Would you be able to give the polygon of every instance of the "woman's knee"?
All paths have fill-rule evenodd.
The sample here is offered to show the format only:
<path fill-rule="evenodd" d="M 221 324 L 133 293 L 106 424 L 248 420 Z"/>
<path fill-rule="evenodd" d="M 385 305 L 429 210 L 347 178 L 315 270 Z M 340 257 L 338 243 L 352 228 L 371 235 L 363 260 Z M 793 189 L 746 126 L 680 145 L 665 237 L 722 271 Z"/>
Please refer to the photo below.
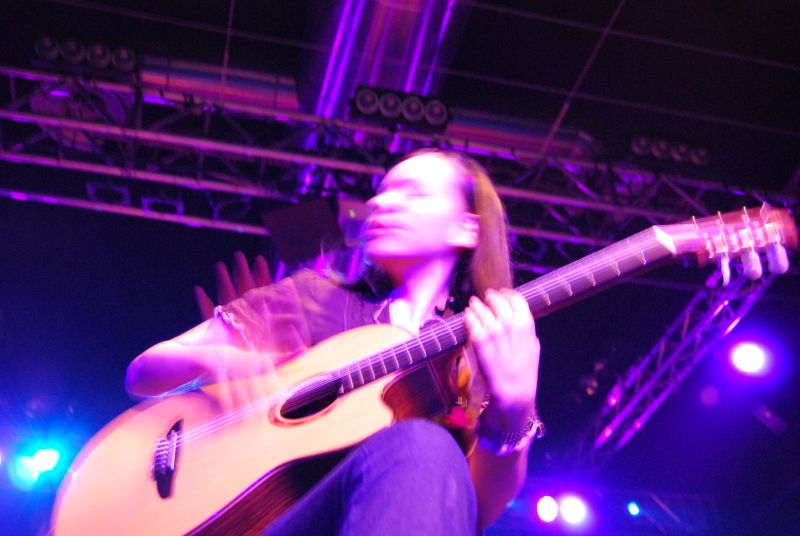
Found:
<path fill-rule="evenodd" d="M 399 422 L 369 439 L 365 446 L 368 451 L 374 452 L 390 463 L 404 465 L 406 461 L 413 466 L 437 472 L 441 471 L 456 474 L 461 477 L 468 477 L 467 465 L 463 453 L 454 438 L 442 427 L 432 422 L 421 419 L 408 419 Z"/>

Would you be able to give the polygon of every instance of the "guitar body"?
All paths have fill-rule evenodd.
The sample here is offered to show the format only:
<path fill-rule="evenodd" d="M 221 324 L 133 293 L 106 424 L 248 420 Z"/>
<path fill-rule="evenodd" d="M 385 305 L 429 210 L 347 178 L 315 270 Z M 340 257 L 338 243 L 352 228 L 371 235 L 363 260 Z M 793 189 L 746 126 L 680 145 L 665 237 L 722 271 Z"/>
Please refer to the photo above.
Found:
<path fill-rule="evenodd" d="M 139 404 L 109 423 L 83 448 L 63 482 L 54 510 L 53 527 L 55 535 L 90 534 L 257 534 L 308 489 L 350 447 L 397 421 L 412 416 L 431 416 L 445 411 L 452 397 L 447 388 L 447 359 L 435 359 L 410 369 L 387 376 L 337 398 L 334 402 L 311 415 L 291 418 L 282 413 L 281 403 L 307 379 L 411 338 L 405 330 L 389 325 L 365 326 L 331 338 L 259 380 L 267 386 L 267 404 L 222 413 L 218 400 L 220 386 Z M 175 451 L 175 469 L 159 483 L 154 476 L 155 447 L 173 429 L 180 429 Z"/>

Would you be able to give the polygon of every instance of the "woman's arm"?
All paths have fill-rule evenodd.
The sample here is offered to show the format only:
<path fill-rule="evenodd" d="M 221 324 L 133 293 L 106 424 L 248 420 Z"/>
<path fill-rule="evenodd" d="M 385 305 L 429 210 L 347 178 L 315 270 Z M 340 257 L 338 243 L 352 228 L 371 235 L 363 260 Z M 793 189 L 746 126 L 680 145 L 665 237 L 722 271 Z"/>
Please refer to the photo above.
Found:
<path fill-rule="evenodd" d="M 156 396 L 185 387 L 187 389 L 201 385 L 250 376 L 264 372 L 258 365 L 259 360 L 256 354 L 247 348 L 239 336 L 225 324 L 221 318 L 212 318 L 174 338 L 154 345 L 135 358 L 128 368 L 126 375 L 126 388 L 129 394 L 136 397 L 145 397 Z"/>
<path fill-rule="evenodd" d="M 537 388 L 540 349 L 533 318 L 525 300 L 516 292 L 509 290 L 487 292 L 485 303 L 473 297 L 465 313 L 465 322 L 469 332 L 471 347 L 474 351 L 487 385 L 490 401 L 481 418 L 478 434 L 493 437 L 519 433 L 529 427 L 530 419 L 535 416 L 534 407 Z M 470 454 L 469 463 L 478 502 L 478 527 L 485 527 L 493 522 L 520 490 L 525 479 L 530 438 L 525 438 L 518 448 L 502 454 L 491 448 L 484 448 L 480 441 Z"/>
<path fill-rule="evenodd" d="M 141 354 L 129 365 L 126 376 L 126 390 L 134 397 L 159 396 L 169 392 L 189 390 L 203 385 L 259 375 L 271 370 L 273 366 L 292 357 L 302 350 L 303 341 L 297 337 L 288 340 L 292 330 L 287 329 L 287 318 L 300 319 L 299 305 L 292 285 L 283 284 L 271 285 L 272 279 L 264 257 L 258 255 L 251 269 L 242 251 L 238 251 L 234 254 L 232 278 L 226 265 L 219 261 L 214 267 L 219 304 L 230 304 L 255 288 L 269 290 L 258 295 L 263 302 L 257 310 L 249 308 L 242 302 L 236 310 L 246 310 L 247 317 L 261 319 L 258 327 L 247 322 L 248 337 L 255 338 L 246 344 L 239 329 L 233 329 L 228 321 L 214 315 L 214 303 L 202 288 L 195 287 L 196 296 L 204 322 L 175 338 L 156 344 Z M 262 340 L 267 334 L 259 329 L 269 327 L 274 311 L 282 318 L 281 331 L 275 341 Z M 234 313 L 235 322 L 243 322 Z M 252 349 L 257 345 L 259 350 Z"/>

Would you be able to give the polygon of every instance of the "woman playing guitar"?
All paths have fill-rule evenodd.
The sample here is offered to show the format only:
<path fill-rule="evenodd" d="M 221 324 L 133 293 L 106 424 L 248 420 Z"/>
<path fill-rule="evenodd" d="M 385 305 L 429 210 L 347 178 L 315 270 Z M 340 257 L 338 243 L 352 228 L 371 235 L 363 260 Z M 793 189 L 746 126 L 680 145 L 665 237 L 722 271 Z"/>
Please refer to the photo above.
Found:
<path fill-rule="evenodd" d="M 368 264 L 362 282 L 352 286 L 304 270 L 273 285 L 253 289 L 241 298 L 217 308 L 213 318 L 168 341 L 160 342 L 137 357 L 128 368 L 126 383 L 129 393 L 143 398 L 191 387 L 225 382 L 218 396 L 222 406 L 235 408 L 261 396 L 260 389 L 268 390 L 269 372 L 287 365 L 307 348 L 336 333 L 372 323 L 389 323 L 415 334 L 441 315 L 464 310 L 468 337 L 456 382 L 471 387 L 470 401 L 459 397 L 463 409 L 481 406 L 480 418 L 466 424 L 476 430 L 478 439 L 466 455 L 443 427 L 427 420 L 406 419 L 382 430 L 352 448 L 344 459 L 302 499 L 269 526 L 266 534 L 470 534 L 494 521 L 519 490 L 525 478 L 528 452 L 532 437 L 542 429 L 534 407 L 540 350 L 532 316 L 525 300 L 512 290 L 504 209 L 483 168 L 463 155 L 437 150 L 416 151 L 389 170 L 369 204 L 370 214 L 365 223 L 364 251 Z M 246 384 L 230 380 L 255 377 L 264 379 Z M 473 362 L 471 381 L 464 382 L 469 362 Z"/>

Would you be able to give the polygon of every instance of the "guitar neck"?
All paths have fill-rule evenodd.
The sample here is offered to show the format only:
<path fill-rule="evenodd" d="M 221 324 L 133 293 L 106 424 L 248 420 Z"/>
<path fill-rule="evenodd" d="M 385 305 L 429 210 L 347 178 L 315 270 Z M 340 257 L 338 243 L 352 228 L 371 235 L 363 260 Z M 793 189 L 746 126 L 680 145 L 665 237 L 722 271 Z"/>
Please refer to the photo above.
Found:
<path fill-rule="evenodd" d="M 656 267 L 677 256 L 677 251 L 671 237 L 655 225 L 620 242 L 613 244 L 518 287 L 516 289 L 526 300 L 536 318 L 540 318 L 558 309 L 623 280 L 625 276 L 631 276 Z"/>
<path fill-rule="evenodd" d="M 676 249 L 669 236 L 658 227 L 652 227 L 538 278 L 517 288 L 538 318 L 620 280 L 624 275 L 630 275 L 655 266 L 676 255 Z M 411 367 L 432 358 L 451 351 L 467 341 L 467 334 L 462 312 L 423 331 L 418 337 L 333 372 L 333 380 L 339 382 L 339 392 L 345 393 L 399 370 Z"/>

